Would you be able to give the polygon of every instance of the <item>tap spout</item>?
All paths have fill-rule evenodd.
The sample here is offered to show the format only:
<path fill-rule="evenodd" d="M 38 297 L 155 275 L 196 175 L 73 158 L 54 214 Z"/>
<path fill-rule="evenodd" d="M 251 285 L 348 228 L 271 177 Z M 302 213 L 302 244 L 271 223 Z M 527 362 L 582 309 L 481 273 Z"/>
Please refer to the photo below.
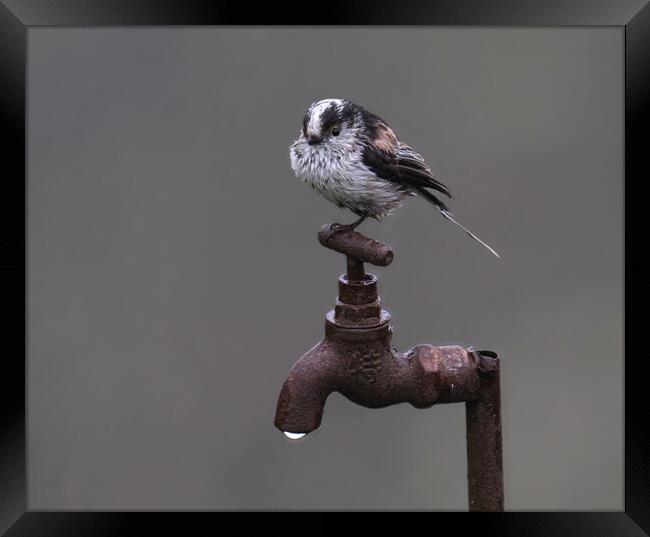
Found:
<path fill-rule="evenodd" d="M 308 434 L 320 426 L 326 399 L 336 389 L 337 379 L 337 374 L 330 359 L 332 352 L 327 340 L 323 340 L 308 351 L 297 361 L 291 370 L 281 390 L 276 409 L 275 426 L 285 433 Z"/>

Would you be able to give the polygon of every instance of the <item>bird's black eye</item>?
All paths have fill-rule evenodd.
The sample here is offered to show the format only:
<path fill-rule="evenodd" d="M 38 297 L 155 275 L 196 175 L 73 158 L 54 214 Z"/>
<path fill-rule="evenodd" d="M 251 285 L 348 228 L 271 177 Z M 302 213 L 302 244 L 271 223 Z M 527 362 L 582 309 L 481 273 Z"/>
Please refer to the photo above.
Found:
<path fill-rule="evenodd" d="M 339 136 L 339 135 L 341 131 L 339 126 L 337 125 L 335 125 L 330 128 L 330 131 L 333 136 Z"/>

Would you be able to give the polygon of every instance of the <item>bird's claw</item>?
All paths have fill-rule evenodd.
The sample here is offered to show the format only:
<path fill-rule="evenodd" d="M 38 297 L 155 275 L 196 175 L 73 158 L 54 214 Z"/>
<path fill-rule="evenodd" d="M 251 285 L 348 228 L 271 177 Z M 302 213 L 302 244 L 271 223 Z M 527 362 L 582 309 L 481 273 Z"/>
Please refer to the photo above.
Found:
<path fill-rule="evenodd" d="M 355 228 L 356 227 L 352 224 L 344 224 L 334 223 L 330 225 L 330 231 L 331 231 L 335 233 L 339 233 L 354 230 Z"/>

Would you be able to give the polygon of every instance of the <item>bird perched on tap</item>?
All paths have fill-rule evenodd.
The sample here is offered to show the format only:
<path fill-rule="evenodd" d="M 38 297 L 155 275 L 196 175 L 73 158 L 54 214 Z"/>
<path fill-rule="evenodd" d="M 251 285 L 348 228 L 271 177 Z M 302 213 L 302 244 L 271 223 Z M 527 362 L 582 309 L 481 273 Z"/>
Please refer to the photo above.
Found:
<path fill-rule="evenodd" d="M 448 220 L 452 222 L 498 257 L 497 252 L 456 220 L 447 205 L 440 198 L 441 194 L 451 199 L 450 190 L 436 178 L 422 156 L 409 146 L 401 142 L 386 121 L 359 105 L 345 99 L 325 99 L 312 103 L 304 117 L 300 134 L 290 147 L 291 168 L 299 179 L 312 187 L 335 205 L 352 211 L 359 218 L 351 224 L 337 226 L 341 230 L 352 230 L 369 217 L 379 221 L 401 206 L 406 197 L 420 196 L 433 205 Z"/>

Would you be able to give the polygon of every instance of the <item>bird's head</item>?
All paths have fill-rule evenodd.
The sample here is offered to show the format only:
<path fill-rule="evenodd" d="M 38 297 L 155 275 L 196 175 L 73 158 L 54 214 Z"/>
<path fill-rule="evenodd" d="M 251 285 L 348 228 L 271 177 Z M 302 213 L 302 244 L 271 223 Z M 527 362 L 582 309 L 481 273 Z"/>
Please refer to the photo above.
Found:
<path fill-rule="evenodd" d="M 359 121 L 358 106 L 351 102 L 343 99 L 324 99 L 311 104 L 304 117 L 300 134 L 297 141 L 315 149 L 330 149 L 347 146 L 354 143 L 359 129 Z"/>

